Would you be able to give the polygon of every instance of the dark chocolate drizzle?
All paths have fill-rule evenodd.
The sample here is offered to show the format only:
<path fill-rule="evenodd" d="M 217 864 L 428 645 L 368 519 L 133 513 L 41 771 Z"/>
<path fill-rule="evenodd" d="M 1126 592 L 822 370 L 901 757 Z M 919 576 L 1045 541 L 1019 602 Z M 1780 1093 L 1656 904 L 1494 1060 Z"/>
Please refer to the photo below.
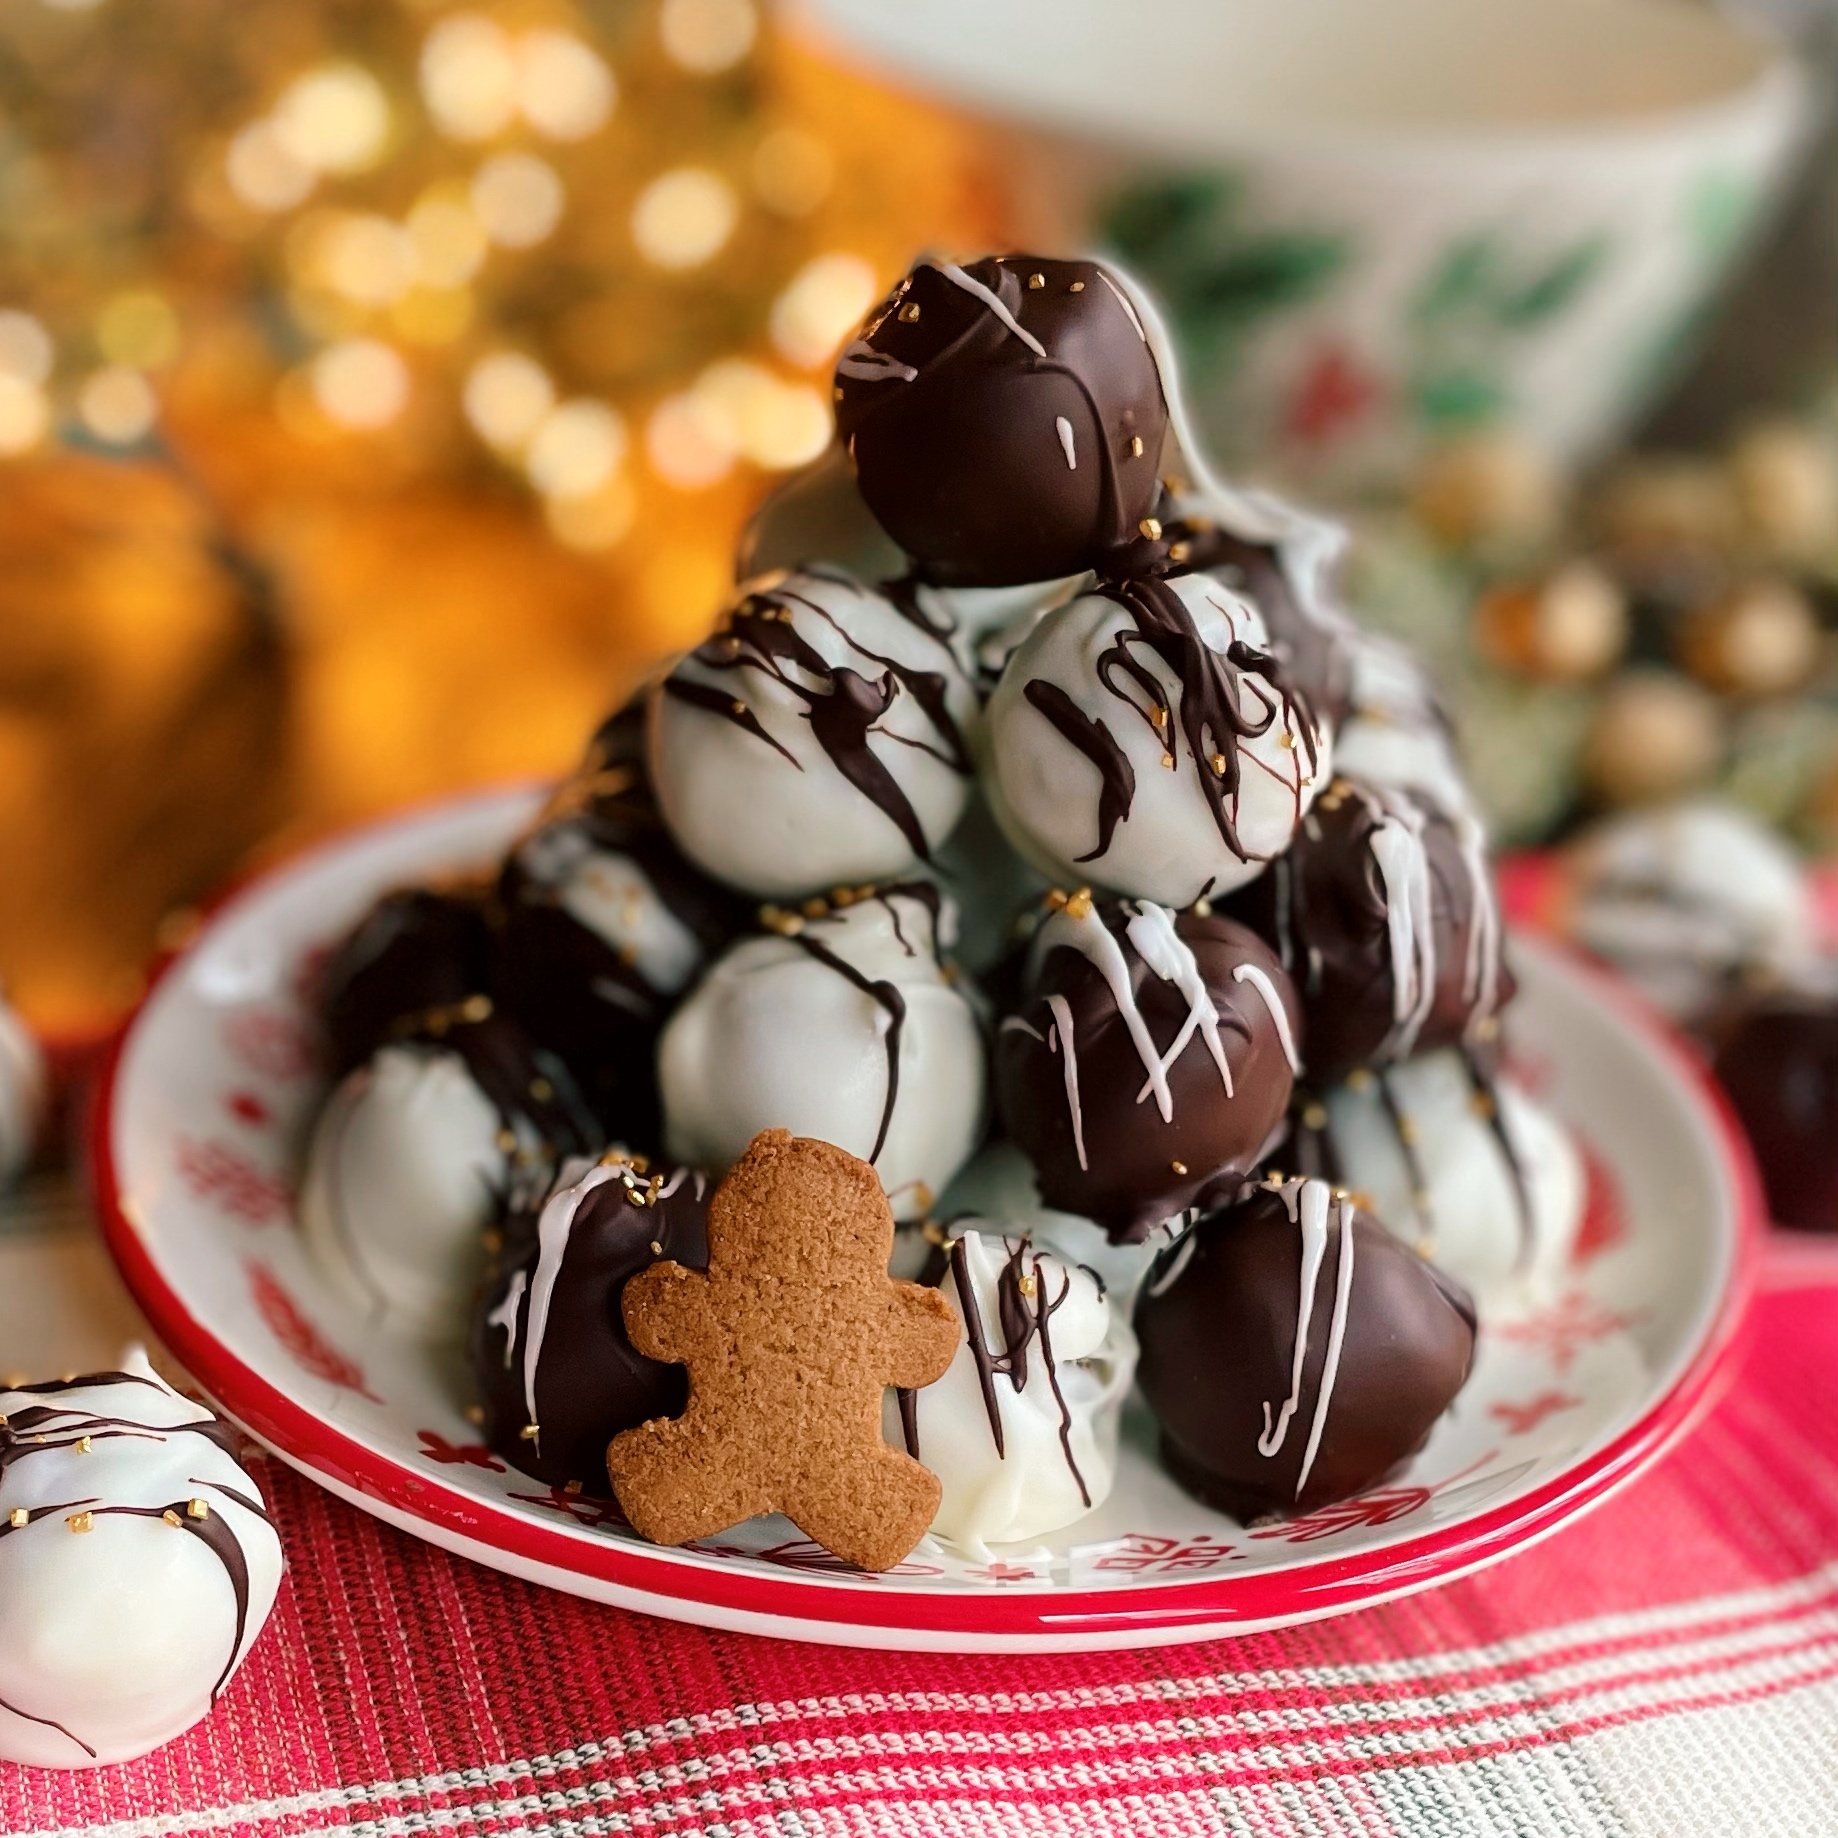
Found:
<path fill-rule="evenodd" d="M 907 1009 L 904 998 L 893 982 L 869 977 L 819 941 L 811 937 L 807 929 L 789 936 L 789 941 L 819 963 L 838 974 L 877 1003 L 890 1017 L 884 1043 L 887 1062 L 887 1089 L 877 1134 L 868 1161 L 877 1162 L 889 1132 L 898 1095 L 900 1049 Z"/>
<path fill-rule="evenodd" d="M 1036 678 L 1025 685 L 1023 693 L 1027 701 L 1041 713 L 1064 738 L 1091 762 L 1100 775 L 1097 841 L 1093 849 L 1075 859 L 1080 862 L 1096 859 L 1108 852 L 1117 824 L 1129 815 L 1137 783 L 1132 763 L 1103 720 L 1089 716 L 1059 684 Z"/>
<path fill-rule="evenodd" d="M 1119 632 L 1097 660 L 1096 675 L 1106 691 L 1148 725 L 1178 770 L 1182 742 L 1222 841 L 1240 861 L 1253 859 L 1238 839 L 1237 810 L 1243 775 L 1242 742 L 1265 735 L 1279 719 L 1304 751 L 1309 771 L 1294 775 L 1296 821 L 1301 819 L 1304 785 L 1319 770 L 1317 735 L 1310 707 L 1291 693 L 1277 658 L 1237 639 L 1222 654 L 1207 646 L 1181 597 L 1161 578 L 1105 580 L 1094 590 L 1125 610 L 1133 628 Z M 1058 686 L 1034 678 L 1022 693 L 1100 771 L 1099 843 L 1082 861 L 1097 859 L 1107 851 L 1117 823 L 1127 818 L 1135 789 L 1134 776 L 1105 723 L 1088 715 Z M 1169 708 L 1162 680 L 1139 654 L 1145 650 L 1174 675 L 1178 684 L 1178 712 Z"/>
<path fill-rule="evenodd" d="M 748 594 L 730 615 L 723 630 L 691 654 L 698 667 L 719 673 L 761 671 L 802 704 L 815 741 L 844 777 L 898 827 L 917 857 L 929 861 L 932 852 L 920 821 L 902 787 L 868 744 L 871 734 L 919 748 L 964 777 L 974 770 L 966 738 L 949 710 L 947 673 L 919 669 L 869 649 L 822 605 L 793 591 L 769 590 Z M 684 678 L 679 672 L 664 680 L 664 693 L 726 719 L 767 743 L 796 767 L 796 757 L 768 733 L 742 698 Z M 830 625 L 856 654 L 879 669 L 878 678 L 827 661 L 796 628 L 789 615 L 794 606 Z M 892 733 L 878 725 L 902 692 L 911 696 L 938 737 L 937 746 Z M 954 672 L 963 673 L 945 632 L 933 626 L 909 593 L 891 601 L 902 616 L 940 645 Z M 842 576 L 820 576 L 857 586 Z"/>
<path fill-rule="evenodd" d="M 1526 1170 L 1506 1126 L 1498 1085 L 1482 1056 L 1471 1046 L 1463 1044 L 1459 1049 L 1476 1094 L 1482 1101 L 1483 1114 L 1504 1160 L 1513 1189 L 1519 1217 L 1520 1242 L 1515 1266 L 1522 1271 L 1528 1266 L 1535 1248 L 1536 1228 Z"/>

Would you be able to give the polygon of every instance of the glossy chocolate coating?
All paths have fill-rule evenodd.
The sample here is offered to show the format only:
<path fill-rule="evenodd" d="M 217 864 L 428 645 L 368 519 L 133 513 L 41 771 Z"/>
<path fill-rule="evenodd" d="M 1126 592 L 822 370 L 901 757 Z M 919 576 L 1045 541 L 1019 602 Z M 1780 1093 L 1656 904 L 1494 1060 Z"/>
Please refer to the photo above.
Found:
<path fill-rule="evenodd" d="M 1167 1072 L 1171 1116 L 1164 1121 L 1139 1042 L 1097 963 L 1084 950 L 1053 942 L 1050 922 L 1030 966 L 1024 1003 L 998 1030 L 996 1057 L 997 1100 L 1003 1126 L 1033 1164 L 1041 1197 L 1051 1207 L 1097 1220 L 1119 1242 L 1135 1240 L 1186 1208 L 1216 1202 L 1236 1190 L 1280 1126 L 1293 1089 L 1293 1072 L 1271 1009 L 1257 986 L 1235 974 L 1247 965 L 1266 981 L 1288 1013 L 1293 1038 L 1300 1040 L 1300 1010 L 1293 986 L 1271 950 L 1248 929 L 1224 917 L 1189 911 L 1173 916 L 1174 932 L 1190 953 L 1212 1005 L 1234 1095 L 1229 1096 L 1201 1029 L 1188 1026 L 1192 1003 L 1180 986 L 1152 972 L 1125 931 L 1137 903 L 1103 901 L 1095 911 L 1123 953 L 1135 1007 L 1158 1054 L 1165 1055 L 1184 1031 L 1189 1037 Z M 1076 1121 L 1059 1023 L 1058 1003 L 1070 1019 L 1077 1094 Z"/>
<path fill-rule="evenodd" d="M 691 936 L 704 964 L 751 921 L 748 904 L 692 868 L 670 841 L 639 766 L 626 762 L 583 773 L 562 786 L 535 831 L 506 859 L 498 888 L 502 919 L 494 973 L 500 996 L 537 1039 L 561 1057 L 598 1113 L 615 1123 L 625 1141 L 649 1149 L 657 1137 L 659 1111 L 654 1066 L 657 1036 L 690 977 L 666 988 L 649 976 L 643 958 L 592 929 L 562 903 L 558 888 L 533 869 L 548 855 L 564 861 L 572 849 L 622 858 L 639 872 L 674 919 Z M 610 723 L 602 735 L 627 731 Z"/>
<path fill-rule="evenodd" d="M 490 1282 L 474 1323 L 472 1350 L 488 1445 L 522 1471 L 552 1487 L 577 1483 L 584 1492 L 607 1497 L 606 1449 L 613 1436 L 652 1417 L 680 1415 L 688 1397 L 685 1368 L 649 1359 L 633 1348 L 623 1322 L 620 1299 L 627 1279 L 662 1258 L 705 1269 L 708 1185 L 698 1176 L 666 1168 L 657 1172 L 606 1179 L 584 1194 L 545 1271 L 536 1210 L 511 1221 L 506 1230 L 511 1259 Z M 533 1296 L 542 1278 L 550 1278 L 534 1361 L 537 1436 L 524 1434 L 530 1423 L 526 1361 L 531 1343 Z"/>
<path fill-rule="evenodd" d="M 335 1074 L 341 1075 L 369 1058 L 376 1049 L 397 1037 L 424 1012 L 456 1006 L 468 997 L 489 992 L 493 937 L 488 887 L 457 885 L 450 887 L 407 887 L 385 894 L 331 952 L 319 977 L 319 1006 Z"/>
<path fill-rule="evenodd" d="M 1477 1318 L 1467 1294 L 1361 1210 L 1351 1209 L 1353 1268 L 1339 1353 L 1316 1454 L 1298 1493 L 1334 1327 L 1341 1254 L 1337 1201 L 1328 1207 L 1326 1247 L 1315 1282 L 1298 1404 L 1273 1455 L 1260 1454 L 1260 1441 L 1290 1395 L 1303 1263 L 1303 1235 L 1280 1189 L 1261 1185 L 1199 1223 L 1152 1266 L 1134 1315 L 1142 1350 L 1137 1379 L 1160 1425 L 1163 1460 L 1171 1473 L 1196 1496 L 1246 1522 L 1268 1513 L 1304 1513 L 1370 1489 L 1419 1448 L 1470 1374 Z"/>
<path fill-rule="evenodd" d="M 1260 877 L 1219 904 L 1270 943 L 1295 981 L 1303 1007 L 1308 1077 L 1317 1086 L 1333 1083 L 1357 1067 L 1459 1043 L 1510 1001 L 1516 987 L 1503 962 L 1489 867 L 1439 807 L 1402 791 L 1378 792 L 1337 777 L 1306 817 L 1289 852 Z M 1389 822 L 1400 841 L 1399 816 L 1418 827 L 1429 898 L 1429 928 L 1421 934 L 1402 889 L 1394 890 L 1406 913 L 1396 916 L 1374 839 Z M 1400 967 L 1391 945 L 1394 916 L 1412 941 L 1403 952 L 1404 981 L 1421 974 L 1432 991 L 1426 1005 L 1406 1003 L 1421 1023 L 1400 1028 L 1396 1008 Z"/>
<path fill-rule="evenodd" d="M 853 459 L 861 495 L 885 529 L 933 582 L 998 587 L 1052 579 L 1101 565 L 1107 555 L 1133 539 L 1159 498 L 1158 466 L 1169 421 L 1159 371 L 1131 308 L 1098 263 L 1010 255 L 983 259 L 964 269 L 925 262 L 909 273 L 842 355 L 836 371 L 838 431 Z"/>
<path fill-rule="evenodd" d="M 1786 991 L 1760 995 L 1734 1005 L 1713 1027 L 1716 1049 L 1714 1069 L 1751 1141 L 1775 1224 L 1802 1231 L 1838 1232 L 1838 994 Z"/>

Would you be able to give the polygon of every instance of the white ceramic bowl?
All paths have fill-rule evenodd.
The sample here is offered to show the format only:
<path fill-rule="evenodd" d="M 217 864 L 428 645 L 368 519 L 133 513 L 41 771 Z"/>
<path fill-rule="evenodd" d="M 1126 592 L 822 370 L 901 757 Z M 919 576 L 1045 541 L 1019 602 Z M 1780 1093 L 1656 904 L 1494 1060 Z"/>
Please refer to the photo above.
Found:
<path fill-rule="evenodd" d="M 643 1544 L 609 1508 L 520 1477 L 478 1444 L 451 1352 L 381 1335 L 316 1270 L 295 1227 L 293 1192 L 299 1140 L 321 1095 L 301 969 L 386 885 L 489 858 L 530 815 L 532 794 L 479 798 L 390 822 L 288 865 L 234 897 L 157 982 L 114 1057 L 95 1127 L 96 1184 L 110 1249 L 160 1336 L 230 1414 L 289 1461 L 352 1503 L 417 1536 L 522 1577 L 611 1603 L 723 1627 L 865 1646 L 972 1651 L 1138 1647 L 1305 1621 L 1430 1586 L 1505 1556 L 1574 1517 L 1651 1462 L 1694 1422 L 1727 1369 L 1759 1218 L 1751 1169 L 1698 1071 L 1610 985 L 1527 939 L 1515 940 L 1517 1044 L 1528 1073 L 1595 1151 L 1596 1187 L 1580 1252 L 1555 1301 L 1529 1316 L 1487 1318 L 1472 1382 L 1406 1472 L 1367 1495 L 1290 1522 L 1247 1529 L 1191 1500 L 1160 1469 L 1142 1412 L 1127 1414 L 1115 1493 L 1102 1509 L 1036 1547 L 973 1563 L 924 1543 L 907 1563 L 879 1578 L 848 1572 L 780 1520 L 759 1520 L 680 1552 Z"/>
<path fill-rule="evenodd" d="M 1209 0 L 927 0 L 805 0 L 801 15 L 825 48 L 982 113 L 998 128 L 993 179 L 1021 242 L 1040 248 L 1108 247 L 1160 300 L 1184 346 L 1194 406 L 1223 463 L 1339 491 L 1396 479 L 1430 439 L 1482 425 L 1508 424 L 1562 460 L 1589 454 L 1621 432 L 1684 347 L 1704 304 L 1778 191 L 1810 118 L 1808 82 L 1792 58 L 1713 8 L 1663 0 L 1307 0 L 1265 6 Z"/>

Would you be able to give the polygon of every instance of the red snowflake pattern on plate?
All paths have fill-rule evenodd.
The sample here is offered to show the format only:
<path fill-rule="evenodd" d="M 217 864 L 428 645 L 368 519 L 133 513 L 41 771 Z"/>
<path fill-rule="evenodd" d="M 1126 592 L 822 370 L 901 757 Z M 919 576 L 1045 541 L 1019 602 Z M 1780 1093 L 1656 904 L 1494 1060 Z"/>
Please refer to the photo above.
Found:
<path fill-rule="evenodd" d="M 237 1150 L 212 1140 L 179 1135 L 174 1142 L 174 1160 L 179 1177 L 196 1197 L 212 1204 L 230 1216 L 250 1225 L 268 1226 L 287 1216 L 293 1200 L 287 1183 Z"/>
<path fill-rule="evenodd" d="M 261 1128 L 271 1120 L 271 1112 L 267 1104 L 255 1093 L 245 1090 L 238 1090 L 225 1095 L 224 1110 L 234 1121 L 252 1128 Z"/>
<path fill-rule="evenodd" d="M 1553 1389 L 1524 1402 L 1497 1401 L 1489 1406 L 1489 1414 L 1505 1425 L 1508 1436 L 1525 1435 L 1536 1428 L 1549 1417 L 1579 1406 L 1584 1400 Z"/>
<path fill-rule="evenodd" d="M 270 1267 L 253 1259 L 245 1265 L 252 1300 L 271 1333 L 299 1367 L 311 1375 L 380 1405 L 385 1401 L 367 1388 L 362 1367 L 331 1345 L 301 1310 Z"/>
<path fill-rule="evenodd" d="M 511 1493 L 507 1497 L 513 1501 L 558 1512 L 587 1528 L 630 1532 L 634 1529 L 615 1501 L 570 1492 L 564 1487 L 552 1487 L 542 1494 Z"/>
<path fill-rule="evenodd" d="M 436 1432 L 421 1428 L 416 1435 L 423 1446 L 420 1452 L 423 1458 L 440 1465 L 475 1467 L 492 1473 L 505 1473 L 505 1467 L 488 1447 L 481 1443 L 452 1444 Z"/>
<path fill-rule="evenodd" d="M 1332 1503 L 1290 1520 L 1253 1529 L 1249 1536 L 1261 1540 L 1280 1540 L 1290 1543 L 1311 1543 L 1355 1528 L 1388 1525 L 1417 1511 L 1433 1497 L 1433 1488 L 1413 1485 L 1386 1488 L 1343 1501 Z"/>
<path fill-rule="evenodd" d="M 1641 1311 L 1618 1311 L 1573 1287 L 1544 1309 L 1520 1319 L 1502 1323 L 1493 1330 L 1499 1337 L 1544 1353 L 1556 1374 L 1565 1374 L 1583 1348 L 1632 1327 L 1641 1319 Z"/>
<path fill-rule="evenodd" d="M 232 1014 L 223 1025 L 223 1037 L 226 1047 L 245 1069 L 277 1082 L 290 1083 L 315 1076 L 320 1069 L 316 1039 L 298 1018 L 285 1012 L 247 1008 Z"/>
<path fill-rule="evenodd" d="M 1228 1543 L 1202 1534 L 1187 1539 L 1137 1532 L 1125 1533 L 1118 1547 L 1091 1561 L 1090 1569 L 1137 1574 L 1158 1571 L 1203 1571 L 1240 1558 L 1243 1554 Z"/>
<path fill-rule="evenodd" d="M 985 1565 L 969 1569 L 965 1574 L 976 1579 L 1002 1583 L 1016 1581 L 1045 1580 L 1041 1573 L 1027 1566 L 1011 1565 L 1001 1560 L 995 1560 Z"/>
<path fill-rule="evenodd" d="M 1629 1231 L 1629 1223 L 1619 1184 L 1606 1164 L 1578 1134 L 1573 1136 L 1583 1163 L 1585 1178 L 1585 1194 L 1582 1218 L 1572 1254 L 1573 1261 L 1581 1265 L 1624 1241 Z"/>

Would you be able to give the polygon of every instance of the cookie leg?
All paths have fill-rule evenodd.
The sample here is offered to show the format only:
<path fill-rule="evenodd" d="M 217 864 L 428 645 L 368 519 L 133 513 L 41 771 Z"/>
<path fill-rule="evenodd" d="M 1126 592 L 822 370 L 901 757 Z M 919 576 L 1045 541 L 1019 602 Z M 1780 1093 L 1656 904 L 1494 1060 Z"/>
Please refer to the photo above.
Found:
<path fill-rule="evenodd" d="M 892 1569 L 910 1553 L 937 1513 L 941 1491 L 937 1478 L 918 1463 L 887 1445 L 870 1445 L 824 1475 L 806 1482 L 782 1509 L 804 1533 L 846 1562 L 867 1572 Z"/>
<path fill-rule="evenodd" d="M 608 1451 L 607 1469 L 615 1494 L 631 1523 L 643 1536 L 659 1544 L 676 1545 L 713 1534 L 772 1508 L 768 1493 L 753 1473 L 745 1453 L 697 1432 L 691 1420 L 647 1422 L 615 1438 Z"/>

